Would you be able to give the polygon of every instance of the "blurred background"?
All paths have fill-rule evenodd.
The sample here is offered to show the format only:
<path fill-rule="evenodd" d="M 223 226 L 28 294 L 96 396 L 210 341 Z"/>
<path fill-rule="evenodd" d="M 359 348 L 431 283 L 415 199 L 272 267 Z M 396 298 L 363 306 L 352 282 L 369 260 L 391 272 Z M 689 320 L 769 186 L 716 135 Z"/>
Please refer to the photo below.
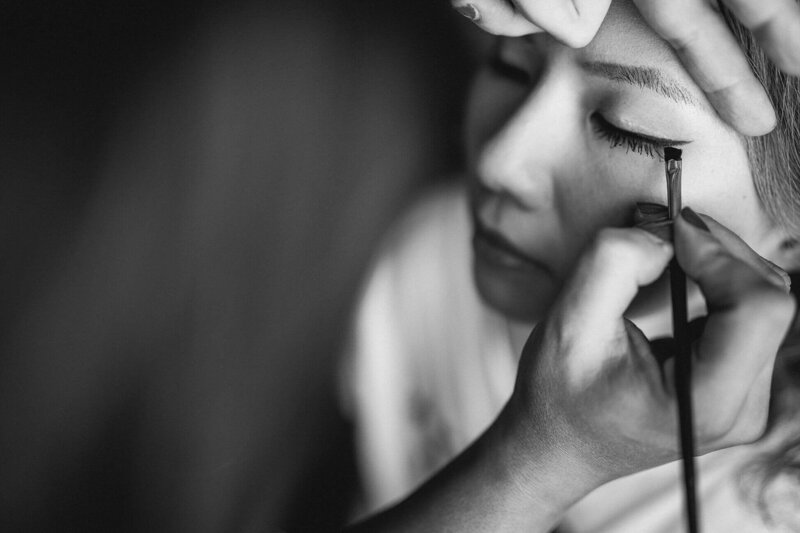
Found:
<path fill-rule="evenodd" d="M 484 44 L 467 21 L 452 13 L 446 0 L 227 1 L 137 0 L 52 2 L 9 0 L 0 19 L 0 340 L 0 531 L 245 532 L 331 528 L 345 521 L 357 488 L 348 424 L 337 411 L 336 368 L 354 295 L 378 239 L 398 212 L 425 188 L 451 178 L 460 167 L 460 121 L 470 73 Z"/>

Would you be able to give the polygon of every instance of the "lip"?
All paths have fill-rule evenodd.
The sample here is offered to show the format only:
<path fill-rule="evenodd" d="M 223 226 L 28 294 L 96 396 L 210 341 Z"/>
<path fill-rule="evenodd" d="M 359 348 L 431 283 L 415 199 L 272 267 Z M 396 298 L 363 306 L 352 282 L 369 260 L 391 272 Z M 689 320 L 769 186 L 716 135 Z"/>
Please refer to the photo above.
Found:
<path fill-rule="evenodd" d="M 474 228 L 473 245 L 477 254 L 491 263 L 507 268 L 511 268 L 519 270 L 528 270 L 533 269 L 547 272 L 552 275 L 548 267 L 539 261 L 531 257 L 522 251 L 500 233 L 485 226 L 476 218 L 474 222 Z"/>

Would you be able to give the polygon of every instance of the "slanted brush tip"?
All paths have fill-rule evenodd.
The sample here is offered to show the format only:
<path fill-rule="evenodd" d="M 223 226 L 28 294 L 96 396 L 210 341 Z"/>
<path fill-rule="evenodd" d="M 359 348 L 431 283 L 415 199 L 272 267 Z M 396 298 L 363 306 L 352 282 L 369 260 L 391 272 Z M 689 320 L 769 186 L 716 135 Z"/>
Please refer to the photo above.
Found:
<path fill-rule="evenodd" d="M 664 147 L 664 157 L 666 161 L 674 160 L 678 161 L 682 161 L 682 150 L 674 147 Z"/>

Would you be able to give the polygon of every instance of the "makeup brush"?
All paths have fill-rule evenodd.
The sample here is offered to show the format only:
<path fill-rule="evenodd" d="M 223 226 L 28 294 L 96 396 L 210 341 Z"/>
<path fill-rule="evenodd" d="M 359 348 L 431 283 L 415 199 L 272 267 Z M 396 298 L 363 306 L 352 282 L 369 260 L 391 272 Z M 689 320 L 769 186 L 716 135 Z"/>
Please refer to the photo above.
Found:
<path fill-rule="evenodd" d="M 688 319 L 686 276 L 674 258 L 670 266 L 670 277 L 674 344 L 675 348 L 674 365 L 674 383 L 678 406 L 679 427 L 684 479 L 687 527 L 690 533 L 698 533 L 698 515 L 695 480 L 695 451 L 691 389 L 692 358 Z M 664 151 L 667 185 L 669 219 L 675 222 L 680 215 L 682 207 L 681 192 L 682 150 L 672 147 L 666 147 Z"/>

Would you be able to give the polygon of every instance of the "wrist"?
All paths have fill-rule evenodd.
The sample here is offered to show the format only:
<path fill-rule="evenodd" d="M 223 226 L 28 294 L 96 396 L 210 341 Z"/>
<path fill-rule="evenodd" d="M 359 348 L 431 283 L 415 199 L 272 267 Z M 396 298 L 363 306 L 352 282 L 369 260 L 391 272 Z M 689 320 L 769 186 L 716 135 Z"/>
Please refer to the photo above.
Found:
<path fill-rule="evenodd" d="M 509 506 L 525 510 L 527 516 L 545 517 L 553 526 L 557 525 L 566 511 L 587 494 L 607 481 L 600 470 L 588 461 L 577 440 L 568 437 L 568 432 L 549 427 L 539 430 L 533 429 L 538 425 L 514 405 L 512 399 L 478 443 L 479 455 L 483 456 L 503 488 Z"/>
<path fill-rule="evenodd" d="M 525 438 L 518 420 L 530 424 L 521 416 L 515 419 L 509 409 L 505 409 L 492 425 L 470 446 L 405 500 L 361 525 L 365 531 L 468 531 L 499 533 L 525 531 L 533 533 L 548 533 L 558 525 L 567 509 L 599 484 L 592 475 L 588 475 L 575 459 L 557 446 L 550 445 L 546 439 Z"/>

